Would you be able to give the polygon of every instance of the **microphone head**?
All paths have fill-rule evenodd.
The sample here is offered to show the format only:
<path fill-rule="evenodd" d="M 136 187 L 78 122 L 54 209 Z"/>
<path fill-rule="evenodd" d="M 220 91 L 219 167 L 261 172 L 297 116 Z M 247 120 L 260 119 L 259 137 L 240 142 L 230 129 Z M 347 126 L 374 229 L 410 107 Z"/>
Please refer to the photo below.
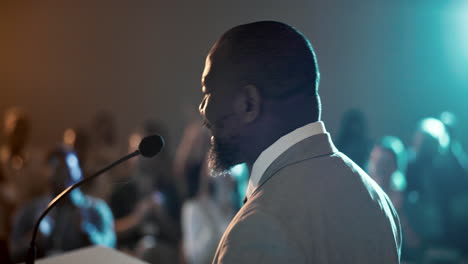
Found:
<path fill-rule="evenodd" d="M 153 136 L 148 136 L 142 139 L 138 147 L 138 149 L 142 156 L 149 158 L 153 157 L 161 151 L 165 144 L 163 137 L 159 135 L 151 135 Z"/>

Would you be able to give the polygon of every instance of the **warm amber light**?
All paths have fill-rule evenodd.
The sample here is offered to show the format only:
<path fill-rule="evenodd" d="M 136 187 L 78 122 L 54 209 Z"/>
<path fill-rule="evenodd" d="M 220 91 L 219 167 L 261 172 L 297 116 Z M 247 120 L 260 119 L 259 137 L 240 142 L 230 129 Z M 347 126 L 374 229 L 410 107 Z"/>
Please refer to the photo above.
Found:
<path fill-rule="evenodd" d="M 134 132 L 136 133 L 132 133 L 129 138 L 129 151 L 133 151 L 137 149 L 138 149 L 139 144 L 142 138 L 142 136 L 138 133 Z"/>
<path fill-rule="evenodd" d="M 19 156 L 15 156 L 11 161 L 11 166 L 12 164 L 13 169 L 18 170 L 22 169 L 24 164 L 24 162 L 23 158 Z"/>
<path fill-rule="evenodd" d="M 14 129 L 16 125 L 16 123 L 18 119 L 21 114 L 21 110 L 18 108 L 15 107 L 8 109 L 5 114 L 4 125 L 5 132 L 7 135 L 13 132 Z"/>
<path fill-rule="evenodd" d="M 69 146 L 73 146 L 75 142 L 76 138 L 76 134 L 74 130 L 72 129 L 66 129 L 64 133 L 63 141 L 64 143 L 65 144 Z"/>

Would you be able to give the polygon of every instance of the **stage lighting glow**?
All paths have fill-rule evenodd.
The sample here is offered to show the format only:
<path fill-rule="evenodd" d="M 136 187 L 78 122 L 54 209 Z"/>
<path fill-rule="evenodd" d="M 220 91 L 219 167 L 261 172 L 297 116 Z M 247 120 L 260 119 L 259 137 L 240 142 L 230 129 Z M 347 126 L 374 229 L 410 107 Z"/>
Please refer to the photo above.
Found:
<path fill-rule="evenodd" d="M 243 164 L 239 164 L 234 166 L 230 169 L 230 172 L 235 178 L 240 177 L 241 177 L 242 174 L 246 172 L 244 171 L 247 169 L 245 165 Z"/>
<path fill-rule="evenodd" d="M 68 167 L 70 170 L 71 177 L 72 177 L 75 182 L 79 181 L 82 177 L 82 173 L 80 168 L 77 156 L 73 153 L 69 153 L 66 158 L 66 160 Z"/>
<path fill-rule="evenodd" d="M 407 182 L 405 177 L 400 171 L 396 171 L 396 172 L 392 174 L 391 179 L 391 189 L 395 191 L 399 191 L 401 192 L 405 190 L 407 185 Z"/>
<path fill-rule="evenodd" d="M 447 34 L 447 41 L 449 52 L 451 55 L 453 62 L 453 69 L 455 73 L 464 80 L 468 80 L 468 10 L 468 1 L 461 0 L 453 2 L 450 9 L 446 13 L 446 18 L 447 26 L 446 30 Z"/>
<path fill-rule="evenodd" d="M 422 131 L 423 131 L 438 140 L 441 147 L 444 148 L 448 147 L 450 140 L 449 136 L 444 125 L 440 120 L 433 118 L 427 118 L 422 121 L 421 125 Z"/>
<path fill-rule="evenodd" d="M 249 179 L 249 171 L 247 166 L 244 162 L 243 164 L 239 164 L 235 166 L 234 166 L 230 169 L 230 173 L 232 176 L 237 182 L 237 189 L 239 196 L 239 200 L 238 202 L 239 206 L 242 206 L 244 198 L 246 194 L 247 187 Z"/>
<path fill-rule="evenodd" d="M 138 149 L 138 147 L 142 139 L 142 135 L 140 133 L 136 133 L 136 132 L 131 134 L 128 141 L 129 147 L 129 152 L 133 152 L 134 150 Z"/>
<path fill-rule="evenodd" d="M 64 133 L 63 140 L 64 144 L 65 144 L 69 146 L 73 146 L 75 142 L 76 138 L 76 134 L 74 130 L 72 129 L 66 129 Z"/>
<path fill-rule="evenodd" d="M 462 49 L 462 54 L 464 54 L 464 58 L 468 60 L 468 2 L 465 2 L 464 6 L 461 8 L 456 17 L 456 19 L 458 23 L 458 29 L 460 40 L 460 46 Z"/>
<path fill-rule="evenodd" d="M 39 226 L 39 228 L 42 234 L 46 236 L 48 236 L 51 234 L 53 226 L 53 220 L 50 216 L 46 216 L 41 222 Z"/>

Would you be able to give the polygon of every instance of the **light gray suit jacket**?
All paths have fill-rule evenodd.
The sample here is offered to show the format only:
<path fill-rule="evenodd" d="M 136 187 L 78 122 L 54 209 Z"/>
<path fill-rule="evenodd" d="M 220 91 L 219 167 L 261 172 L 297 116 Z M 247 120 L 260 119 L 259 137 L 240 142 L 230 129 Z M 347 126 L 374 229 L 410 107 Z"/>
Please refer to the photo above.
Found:
<path fill-rule="evenodd" d="M 231 222 L 219 244 L 213 263 L 237 264 L 242 263 L 312 263 L 316 264 L 373 263 L 378 264 L 399 263 L 401 244 L 401 230 L 399 220 L 393 206 L 384 192 L 363 170 L 335 148 L 328 133 L 310 137 L 296 144 L 282 154 L 271 164 L 262 177 L 258 187 Z"/>

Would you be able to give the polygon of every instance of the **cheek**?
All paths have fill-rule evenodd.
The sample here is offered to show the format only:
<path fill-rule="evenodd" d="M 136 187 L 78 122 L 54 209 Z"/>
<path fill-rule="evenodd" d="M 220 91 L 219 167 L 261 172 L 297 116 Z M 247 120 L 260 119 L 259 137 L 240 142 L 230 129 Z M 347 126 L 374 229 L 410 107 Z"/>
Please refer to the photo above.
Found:
<path fill-rule="evenodd" d="M 217 122 L 216 127 L 216 133 L 215 137 L 229 139 L 233 139 L 231 138 L 238 137 L 240 133 L 241 134 L 242 127 L 239 122 L 239 120 L 233 113 L 232 115 L 226 116 Z"/>
<path fill-rule="evenodd" d="M 205 103 L 204 112 L 204 116 L 210 123 L 213 127 L 217 134 L 230 134 L 238 129 L 240 125 L 239 119 L 240 120 L 233 107 L 233 100 L 221 100 L 217 101 L 213 100 L 210 100 Z"/>

